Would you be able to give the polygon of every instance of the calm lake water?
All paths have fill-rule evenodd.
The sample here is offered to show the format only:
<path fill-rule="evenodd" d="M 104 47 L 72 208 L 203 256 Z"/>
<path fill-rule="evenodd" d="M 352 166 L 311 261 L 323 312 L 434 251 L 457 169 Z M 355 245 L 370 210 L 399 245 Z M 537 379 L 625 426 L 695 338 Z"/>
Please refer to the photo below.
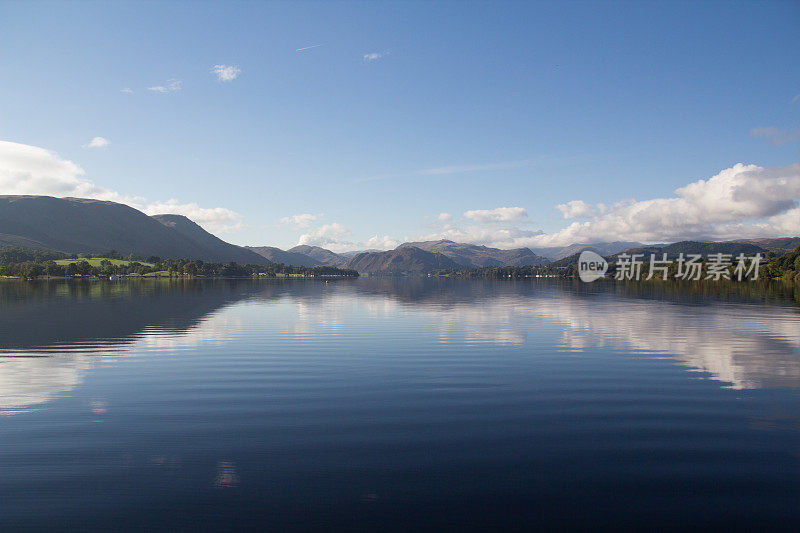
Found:
<path fill-rule="evenodd" d="M 515 528 L 543 526 L 712 526 L 798 528 L 800 518 L 800 296 L 785 287 L 750 288 L 664 285 L 579 284 L 551 281 L 442 281 L 422 279 L 362 279 L 335 281 L 247 281 L 80 283 L 0 283 L 0 529 L 326 529 Z"/>

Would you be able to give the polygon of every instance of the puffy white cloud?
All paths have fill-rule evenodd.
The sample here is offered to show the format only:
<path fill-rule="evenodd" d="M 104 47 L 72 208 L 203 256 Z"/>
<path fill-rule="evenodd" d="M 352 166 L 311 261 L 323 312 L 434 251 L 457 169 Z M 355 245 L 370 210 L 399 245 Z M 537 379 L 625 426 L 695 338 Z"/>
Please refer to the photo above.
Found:
<path fill-rule="evenodd" d="M 241 70 L 238 66 L 232 65 L 217 64 L 212 67 L 211 72 L 217 76 L 218 81 L 226 82 L 234 80 L 241 74 Z"/>
<path fill-rule="evenodd" d="M 98 136 L 91 139 L 91 140 L 82 146 L 84 148 L 103 148 L 107 147 L 110 143 L 107 139 Z"/>
<path fill-rule="evenodd" d="M 591 219 L 583 222 L 574 222 L 559 231 L 549 234 L 529 231 L 510 225 L 475 224 L 464 227 L 447 226 L 440 232 L 422 237 L 426 239 L 447 239 L 502 248 L 560 246 L 581 243 L 617 241 L 668 242 L 692 239 L 704 240 L 788 236 L 800 235 L 800 164 L 767 168 L 754 165 L 737 164 L 706 180 L 698 180 L 676 190 L 673 197 L 638 201 L 630 200 L 607 207 L 600 204 L 592 206 L 578 200 L 555 206 L 567 216 L 578 212 Z M 497 220 L 483 214 L 469 217 L 482 223 Z"/>
<path fill-rule="evenodd" d="M 12 195 L 45 195 L 57 197 L 69 197 L 90 198 L 113 201 L 127 204 L 148 214 L 183 214 L 210 231 L 232 231 L 241 228 L 242 215 L 223 207 L 209 208 L 202 208 L 195 203 L 182 203 L 174 199 L 163 202 L 153 202 L 146 204 L 143 198 L 126 196 L 96 185 L 85 177 L 85 171 L 74 162 L 62 158 L 52 151 L 39 147 L 5 141 L 0 141 L 0 193 Z"/>
<path fill-rule="evenodd" d="M 297 245 L 308 245 L 324 247 L 332 246 L 336 247 L 343 244 L 351 244 L 343 240 L 343 237 L 350 234 L 350 230 L 338 223 L 331 223 L 314 228 L 299 237 Z"/>
<path fill-rule="evenodd" d="M 762 138 L 774 145 L 779 146 L 798 140 L 800 137 L 800 130 L 789 131 L 774 127 L 759 127 L 751 129 L 750 133 L 751 137 Z"/>
<path fill-rule="evenodd" d="M 508 222 L 520 220 L 528 216 L 527 211 L 521 207 L 500 207 L 495 209 L 485 210 L 471 210 L 463 213 L 464 217 L 483 223 L 490 222 Z"/>
<path fill-rule="evenodd" d="M 412 240 L 417 241 L 424 241 L 445 239 L 465 243 L 482 245 L 504 249 L 528 246 L 532 239 L 543 233 L 539 231 L 528 230 L 509 225 L 485 224 L 472 224 L 461 227 L 453 225 L 446 225 L 440 231 L 417 237 Z"/>
<path fill-rule="evenodd" d="M 556 209 L 561 211 L 565 219 L 594 217 L 594 216 L 605 211 L 605 207 L 603 204 L 591 205 L 581 200 L 574 200 L 566 203 L 556 205 Z"/>
<path fill-rule="evenodd" d="M 98 186 L 84 177 L 85 171 L 74 162 L 61 158 L 55 152 L 39 147 L 0 140 L 0 190 L 2 194 L 17 195 L 47 195 L 63 197 L 67 196 L 93 198 L 104 200 L 123 201 L 131 200 L 112 191 Z"/>
<path fill-rule="evenodd" d="M 331 223 L 314 228 L 303 234 L 299 237 L 297 245 L 306 245 L 319 246 L 337 252 L 368 249 L 379 249 L 383 250 L 396 248 L 400 243 L 400 241 L 387 235 L 381 236 L 376 234 L 365 241 L 353 241 L 346 238 L 351 234 L 350 230 L 341 224 L 337 223 Z"/>
<path fill-rule="evenodd" d="M 182 81 L 175 79 L 170 79 L 163 85 L 148 87 L 148 91 L 159 93 L 164 93 L 175 92 L 181 90 L 182 86 Z"/>
<path fill-rule="evenodd" d="M 280 224 L 287 225 L 292 225 L 299 228 L 305 228 L 310 227 L 312 223 L 316 221 L 319 217 L 319 215 L 312 214 L 306 213 L 296 214 L 291 216 L 280 218 Z"/>
<path fill-rule="evenodd" d="M 781 235 L 787 235 L 796 236 L 800 235 L 800 208 L 793 208 L 781 214 L 770 217 L 767 221 L 764 228 L 764 234 Z"/>
<path fill-rule="evenodd" d="M 386 250 L 393 249 L 400 245 L 400 241 L 387 235 L 381 236 L 377 234 L 364 241 L 356 244 L 357 249 L 375 249 Z"/>
<path fill-rule="evenodd" d="M 452 219 L 452 215 L 451 214 L 446 212 L 442 212 L 437 216 L 437 220 L 442 222 L 447 221 Z"/>
<path fill-rule="evenodd" d="M 202 208 L 196 203 L 181 203 L 174 198 L 166 201 L 151 203 L 141 209 L 148 215 L 163 214 L 176 214 L 183 215 L 212 232 L 221 232 L 226 233 L 242 229 L 242 215 L 229 209 L 221 207 L 209 208 Z"/>

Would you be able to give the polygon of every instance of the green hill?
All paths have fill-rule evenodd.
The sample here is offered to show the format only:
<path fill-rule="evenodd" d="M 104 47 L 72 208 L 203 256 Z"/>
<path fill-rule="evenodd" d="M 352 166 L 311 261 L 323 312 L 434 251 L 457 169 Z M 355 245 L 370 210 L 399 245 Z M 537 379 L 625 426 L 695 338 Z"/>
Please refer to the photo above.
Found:
<path fill-rule="evenodd" d="M 132 254 L 138 257 L 186 258 L 230 262 L 264 264 L 269 263 L 266 259 L 248 250 L 225 242 L 207 232 L 186 218 L 178 215 L 160 215 L 158 220 L 126 205 L 113 202 L 78 198 L 57 198 L 45 196 L 0 196 L 0 244 L 68 253 L 81 253 L 102 254 L 114 249 L 124 256 Z"/>
<path fill-rule="evenodd" d="M 236 246 L 228 243 L 208 232 L 185 216 L 170 214 L 163 214 L 150 217 L 156 220 L 165 226 L 177 232 L 199 249 L 199 255 L 191 256 L 176 256 L 194 259 L 201 259 L 216 262 L 235 262 L 241 264 L 265 264 L 271 262 L 258 254 L 244 247 Z"/>

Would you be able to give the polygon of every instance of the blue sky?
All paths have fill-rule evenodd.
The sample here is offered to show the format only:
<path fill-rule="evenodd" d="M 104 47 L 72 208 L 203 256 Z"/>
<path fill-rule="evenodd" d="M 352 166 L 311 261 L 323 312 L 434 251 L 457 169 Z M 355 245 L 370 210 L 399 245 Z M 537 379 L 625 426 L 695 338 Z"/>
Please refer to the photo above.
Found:
<path fill-rule="evenodd" d="M 94 3 L 0 2 L 0 140 L 9 142 L 1 194 L 71 194 L 75 191 L 125 201 L 149 212 L 179 210 L 235 244 L 291 246 L 299 241 L 335 248 L 388 247 L 407 239 L 445 237 L 503 247 L 564 244 L 571 240 L 661 240 L 800 233 L 800 169 L 800 67 L 800 5 L 796 2 L 479 3 L 125 2 Z M 44 149 L 15 166 L 17 144 Z M 716 176 L 688 199 L 674 190 Z M 229 67 L 231 79 L 222 82 L 212 70 L 215 65 Z M 648 208 L 647 228 L 632 227 Z M 80 168 L 51 171 L 46 169 L 68 162 Z"/>

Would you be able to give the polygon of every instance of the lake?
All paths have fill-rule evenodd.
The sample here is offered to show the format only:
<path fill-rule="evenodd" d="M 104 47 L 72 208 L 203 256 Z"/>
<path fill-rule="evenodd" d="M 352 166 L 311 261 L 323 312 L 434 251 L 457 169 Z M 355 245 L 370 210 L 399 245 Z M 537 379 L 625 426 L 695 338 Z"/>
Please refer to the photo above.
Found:
<path fill-rule="evenodd" d="M 539 280 L 493 281 L 364 278 L 355 280 L 250 280 L 0 283 L 0 529 L 161 529 L 464 529 L 556 527 L 800 527 L 800 294 L 796 288 L 767 285 L 690 285 Z"/>

